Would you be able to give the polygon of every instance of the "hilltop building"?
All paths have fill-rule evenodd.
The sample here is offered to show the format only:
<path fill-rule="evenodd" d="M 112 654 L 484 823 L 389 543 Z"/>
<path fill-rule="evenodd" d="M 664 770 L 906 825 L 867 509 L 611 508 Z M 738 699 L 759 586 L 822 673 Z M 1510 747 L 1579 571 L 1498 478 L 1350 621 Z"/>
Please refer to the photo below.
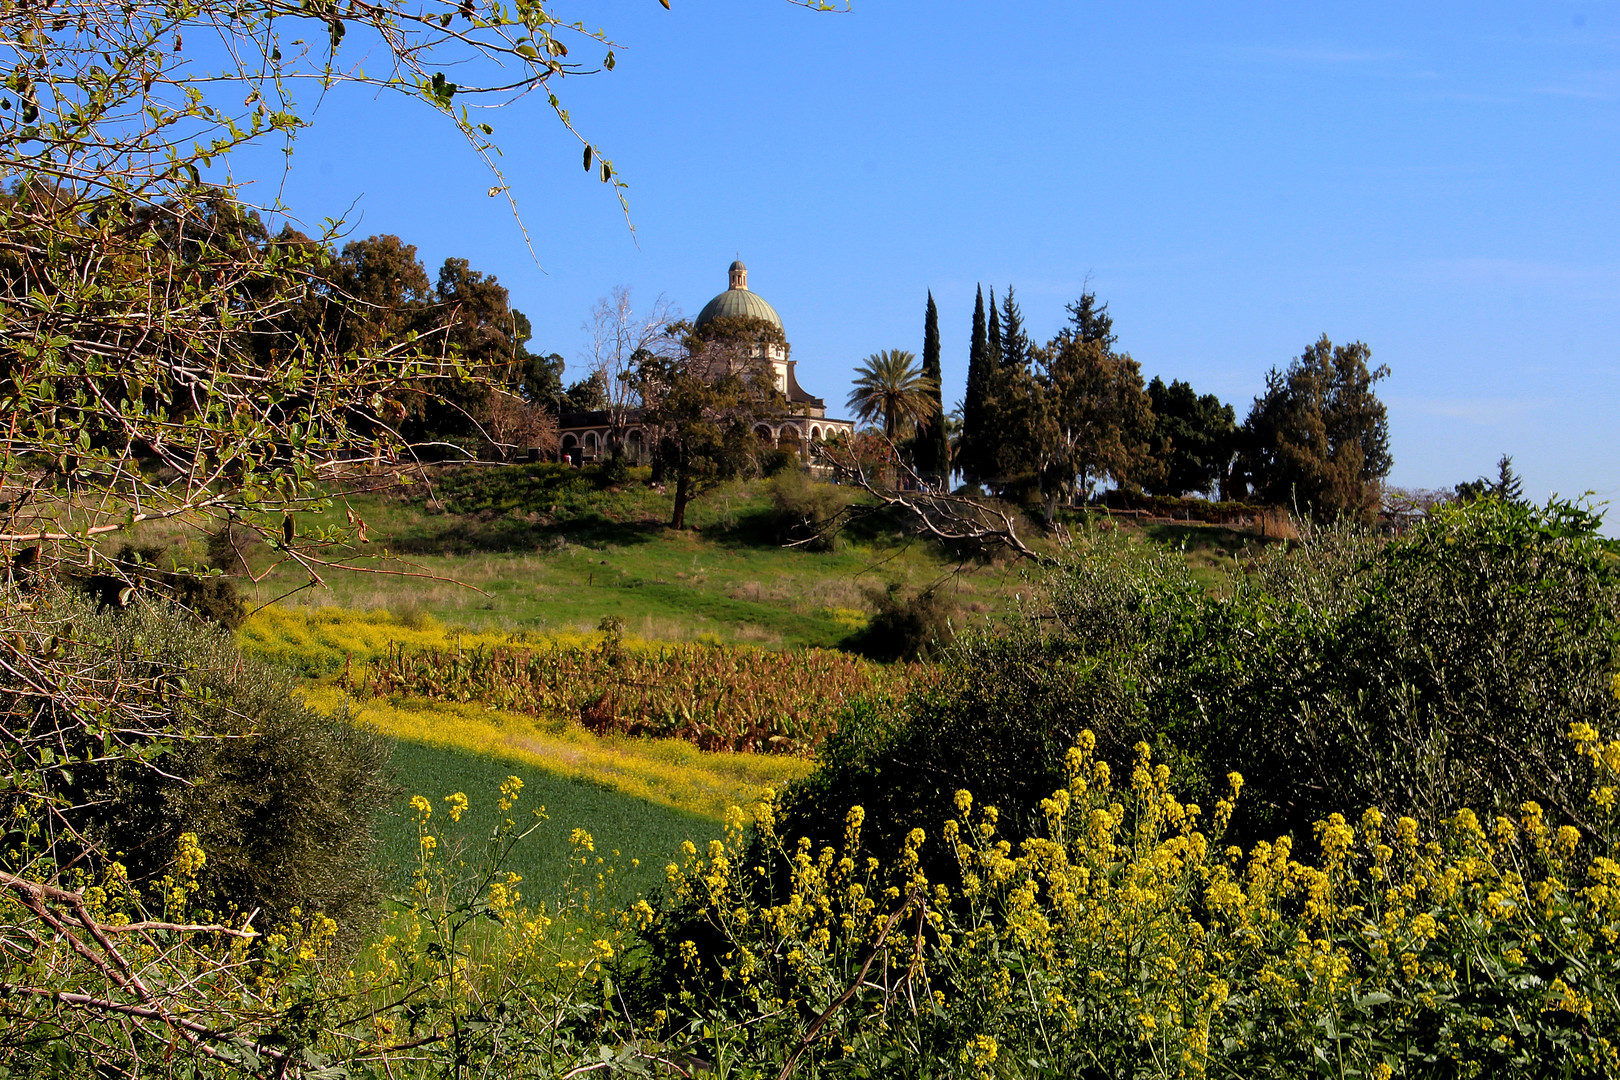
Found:
<path fill-rule="evenodd" d="M 825 400 L 804 390 L 796 378 L 796 367 L 780 316 L 768 301 L 748 289 L 747 267 L 738 259 L 729 266 L 729 287 L 706 303 L 692 324 L 699 330 L 718 319 L 741 316 L 759 319 L 783 331 L 783 342 L 756 346 L 755 356 L 762 355 L 769 362 L 778 392 L 786 399 L 787 407 L 782 415 L 758 418 L 754 433 L 766 444 L 806 455 L 809 444 L 819 442 L 839 433 L 854 433 L 853 421 L 827 417 Z M 578 463 L 595 460 L 605 452 L 611 421 L 607 412 L 563 413 L 559 420 L 562 455 Z M 648 455 L 637 409 L 630 412 L 625 436 L 627 452 L 638 463 Z"/>

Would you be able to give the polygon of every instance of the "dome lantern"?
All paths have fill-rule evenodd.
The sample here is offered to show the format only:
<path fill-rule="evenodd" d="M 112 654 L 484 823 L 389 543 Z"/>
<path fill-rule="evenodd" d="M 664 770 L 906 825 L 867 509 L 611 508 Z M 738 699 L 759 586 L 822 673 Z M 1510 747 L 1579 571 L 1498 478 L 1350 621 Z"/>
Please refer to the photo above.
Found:
<path fill-rule="evenodd" d="M 729 266 L 729 288 L 711 299 L 700 311 L 693 324 L 695 328 L 701 328 L 715 319 L 744 316 L 760 319 L 780 329 L 784 329 L 782 321 L 772 305 L 747 287 L 747 269 L 740 259 Z"/>

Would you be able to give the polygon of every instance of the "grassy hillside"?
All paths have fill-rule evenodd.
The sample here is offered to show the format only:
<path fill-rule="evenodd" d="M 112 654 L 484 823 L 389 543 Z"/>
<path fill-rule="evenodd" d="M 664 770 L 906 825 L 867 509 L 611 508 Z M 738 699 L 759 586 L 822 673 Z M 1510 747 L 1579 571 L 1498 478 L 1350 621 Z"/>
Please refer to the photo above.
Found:
<path fill-rule="evenodd" d="M 848 532 L 826 553 L 782 547 L 767 481 L 737 482 L 697 500 L 690 510 L 691 531 L 665 529 L 671 497 L 637 480 L 618 487 L 601 487 L 590 473 L 550 465 L 458 470 L 434 482 L 375 493 L 297 519 L 301 534 L 342 522 L 350 511 L 367 523 L 371 543 L 352 554 L 369 556 L 377 569 L 416 572 L 425 578 L 331 573 L 325 586 L 296 593 L 283 604 L 390 610 L 407 621 L 425 613 L 465 627 L 531 631 L 593 629 L 607 616 L 624 619 L 626 633 L 655 641 L 712 640 L 769 647 L 834 646 L 866 623 L 869 591 L 897 583 L 921 588 L 942 580 L 966 619 L 998 610 L 1023 586 L 1018 567 L 961 565 L 930 543 L 899 538 L 892 529 L 872 528 Z M 285 567 L 244 591 L 254 604 L 269 601 L 308 579 Z M 254 561 L 268 566 L 272 553 L 262 549 Z"/>
<path fill-rule="evenodd" d="M 284 606 L 389 611 L 407 625 L 426 614 L 467 629 L 550 633 L 594 629 L 606 616 L 623 619 L 627 635 L 658 641 L 706 640 L 777 648 L 836 646 L 866 624 L 871 594 L 897 583 L 915 590 L 939 583 L 955 606 L 959 623 L 1003 610 L 1026 587 L 1020 564 L 963 562 L 928 541 L 904 537 L 894 523 L 876 519 L 841 533 L 829 552 L 785 547 L 768 479 L 733 483 L 706 495 L 690 507 L 688 532 L 666 529 L 671 497 L 647 483 L 644 472 L 619 485 L 609 485 L 594 471 L 539 465 L 467 467 L 428 474 L 428 482 L 384 487 L 296 517 L 297 530 L 306 537 L 354 517 L 365 522 L 370 543 L 339 553 L 391 574 L 324 572 L 324 585 L 300 589 L 309 578 L 298 568 L 284 565 L 256 584 L 239 579 L 250 605 L 279 600 Z M 1190 563 L 1213 584 L 1256 538 L 1241 531 L 1178 524 L 1149 526 L 1138 534 L 1185 548 Z M 135 534 L 142 543 L 185 544 L 193 561 L 203 558 L 203 537 L 182 521 L 141 526 Z M 260 545 L 248 557 L 261 573 L 276 554 Z M 1023 531 L 1036 546 L 1054 545 L 1030 522 Z"/>

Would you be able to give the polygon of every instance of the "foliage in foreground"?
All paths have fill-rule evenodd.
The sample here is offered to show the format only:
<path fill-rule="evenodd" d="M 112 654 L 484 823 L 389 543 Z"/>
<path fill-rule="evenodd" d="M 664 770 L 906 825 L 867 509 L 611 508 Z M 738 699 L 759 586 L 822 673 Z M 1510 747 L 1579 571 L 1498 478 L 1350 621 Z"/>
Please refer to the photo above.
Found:
<path fill-rule="evenodd" d="M 115 858 L 132 889 L 162 878 L 182 834 L 208 851 L 207 867 L 198 871 L 196 899 L 214 913 L 257 914 L 255 925 L 268 929 L 296 919 L 299 910 L 324 912 L 351 941 L 371 926 L 378 903 L 371 819 L 389 797 L 386 748 L 379 739 L 339 717 L 325 718 L 302 705 L 287 674 L 240 656 L 229 634 L 176 605 L 137 603 L 125 612 L 97 612 L 90 602 L 70 594 L 36 593 L 24 605 L 14 593 L 2 598 L 33 610 L 18 613 L 22 629 L 9 636 L 10 658 L 47 656 L 93 687 L 139 687 L 152 711 L 149 731 L 116 730 L 114 718 L 47 699 L 38 685 L 10 685 L 0 691 L 0 718 L 6 734 L 0 745 L 0 870 L 43 882 L 104 867 Z"/>
<path fill-rule="evenodd" d="M 1614 817 L 1620 746 L 1579 725 L 1568 734 L 1589 771 L 1601 838 L 1553 825 L 1535 803 L 1485 822 L 1464 810 L 1435 831 L 1369 811 L 1354 825 L 1335 813 L 1316 827 L 1322 858 L 1299 861 L 1286 838 L 1244 851 L 1221 842 L 1243 783 L 1236 775 L 1209 812 L 1173 797 L 1168 769 L 1139 746 L 1128 784 L 1116 785 L 1087 737 L 1066 757 L 1067 782 L 1044 802 L 1045 827 L 1015 848 L 965 790 L 938 841 L 915 831 L 886 865 L 861 844 L 862 812 L 851 811 L 841 844 L 818 850 L 777 833 L 769 796 L 754 809 L 755 836 L 740 809 L 729 816 L 727 836 L 669 866 L 670 902 L 611 912 L 599 903 L 608 870 L 589 833 L 573 830 L 574 870 L 558 896 L 538 896 L 502 862 L 526 832 L 545 827 L 543 810 L 519 826 L 520 783 L 508 779 L 496 797 L 503 820 L 481 845 L 463 846 L 454 827 L 470 804 L 466 793 L 413 798 L 419 831 L 413 881 L 383 933 L 355 957 L 320 960 L 331 926 L 317 914 L 291 934 L 265 935 L 183 924 L 206 853 L 184 836 L 170 877 L 143 898 L 121 884 L 116 866 L 78 891 L 8 892 L 3 922 L 43 930 L 31 956 L 6 949 L 6 984 L 52 988 L 0 998 L 7 1026 L 0 1068 L 70 1076 L 164 1064 L 187 1075 L 469 1076 L 690 1075 L 702 1068 L 722 1077 L 1302 1077 L 1608 1076 L 1620 1070 L 1620 822 Z M 932 880 L 922 869 L 924 847 L 943 843 L 956 869 Z M 765 848 L 784 872 L 761 876 L 748 853 Z"/>
<path fill-rule="evenodd" d="M 1348 802 L 1433 824 L 1467 807 L 1508 815 L 1532 798 L 1589 833 L 1595 827 L 1581 768 L 1564 734 L 1574 722 L 1605 729 L 1620 725 L 1620 705 L 1612 692 L 1620 633 L 1620 560 L 1588 511 L 1565 503 L 1536 508 L 1487 499 L 1442 509 L 1407 536 L 1387 542 L 1349 528 L 1317 532 L 1301 545 L 1270 550 L 1214 593 L 1205 589 L 1178 555 L 1099 533 L 1079 534 L 1066 560 L 1038 583 L 1038 604 L 1000 636 L 973 635 L 948 652 L 939 682 L 898 709 L 853 716 L 822 752 L 823 767 L 784 804 L 789 829 L 828 844 L 849 806 L 860 803 L 892 846 L 914 825 L 937 831 L 958 788 L 972 787 L 1000 806 L 1013 836 L 1031 836 L 1042 820 L 1039 803 L 1062 778 L 1063 754 L 1082 729 L 1095 730 L 1102 759 L 1128 766 L 1136 741 L 1149 741 L 1178 774 L 1178 786 L 1196 801 L 1214 798 L 1234 769 L 1251 778 L 1251 789 L 1233 829 L 1244 843 L 1286 833 L 1308 845 L 1314 823 Z"/>
<path fill-rule="evenodd" d="M 852 809 L 841 846 L 816 849 L 775 834 L 768 806 L 758 809 L 759 843 L 785 871 L 767 875 L 741 833 L 670 870 L 675 903 L 652 933 L 680 1001 L 716 1031 L 723 1016 L 741 1032 L 728 1052 L 750 1062 L 799 1055 L 805 1074 L 910 1076 L 1177 1077 L 1609 1075 L 1620 1067 L 1619 865 L 1613 811 L 1620 746 L 1579 725 L 1569 735 L 1596 775 L 1591 801 L 1604 815 L 1603 841 L 1591 846 L 1572 827 L 1553 828 L 1535 803 L 1484 823 L 1464 809 L 1434 832 L 1369 809 L 1355 826 L 1336 813 L 1316 825 L 1320 860 L 1299 862 L 1287 838 L 1242 849 L 1221 843 L 1244 782 L 1236 773 L 1211 813 L 1172 796 L 1169 770 L 1140 745 L 1126 786 L 1116 787 L 1088 732 L 1066 758 L 1067 783 L 1042 802 L 1045 826 L 1016 847 L 998 832 L 998 813 L 960 790 L 941 838 L 955 871 L 932 881 L 922 867 L 926 834 L 914 829 L 888 867 L 869 857 L 860 842 L 864 812 Z"/>

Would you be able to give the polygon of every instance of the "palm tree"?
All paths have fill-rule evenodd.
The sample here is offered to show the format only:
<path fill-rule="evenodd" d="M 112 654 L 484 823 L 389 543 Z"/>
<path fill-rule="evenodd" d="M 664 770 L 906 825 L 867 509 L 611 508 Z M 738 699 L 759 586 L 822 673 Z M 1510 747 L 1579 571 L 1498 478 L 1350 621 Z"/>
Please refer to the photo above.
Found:
<path fill-rule="evenodd" d="M 868 357 L 856 370 L 855 388 L 847 402 L 863 422 L 882 415 L 885 435 L 892 441 L 912 424 L 928 420 L 938 409 L 935 383 L 917 368 L 915 354 L 905 350 L 885 350 Z"/>

